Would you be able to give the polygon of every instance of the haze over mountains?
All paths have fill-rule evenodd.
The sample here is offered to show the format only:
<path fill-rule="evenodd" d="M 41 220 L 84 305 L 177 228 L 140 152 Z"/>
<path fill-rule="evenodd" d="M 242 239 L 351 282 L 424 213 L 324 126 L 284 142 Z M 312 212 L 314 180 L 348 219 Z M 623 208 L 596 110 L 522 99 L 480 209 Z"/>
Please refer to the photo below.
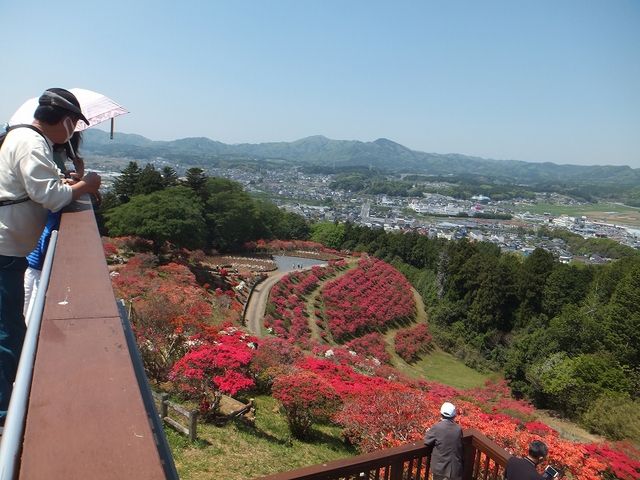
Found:
<path fill-rule="evenodd" d="M 579 184 L 605 184 L 632 185 L 640 183 L 640 169 L 633 169 L 628 166 L 594 166 L 560 165 L 549 162 L 535 163 L 513 160 L 494 160 L 455 154 L 440 154 L 415 151 L 387 139 L 381 138 L 372 142 L 363 142 L 355 140 L 332 140 L 320 135 L 308 137 L 292 142 L 278 142 L 255 144 L 246 143 L 231 145 L 202 137 L 180 139 L 172 141 L 153 141 L 139 135 L 118 133 L 110 141 L 108 133 L 97 129 L 90 129 L 85 132 L 83 150 L 87 154 L 126 158 L 135 160 L 148 161 L 159 157 L 187 165 L 209 165 L 216 166 L 259 161 L 282 162 L 293 165 L 315 165 L 332 167 L 367 166 L 395 173 L 408 173 L 438 175 L 482 175 L 513 182 L 533 183 L 557 181 Z"/>

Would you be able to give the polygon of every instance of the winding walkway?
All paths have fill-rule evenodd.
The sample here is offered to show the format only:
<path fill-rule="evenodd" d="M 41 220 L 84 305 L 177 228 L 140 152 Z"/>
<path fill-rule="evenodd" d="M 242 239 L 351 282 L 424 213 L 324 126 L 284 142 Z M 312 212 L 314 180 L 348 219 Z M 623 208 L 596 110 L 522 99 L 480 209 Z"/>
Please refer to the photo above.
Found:
<path fill-rule="evenodd" d="M 261 337 L 261 320 L 264 314 L 269 294 L 271 287 L 279 281 L 282 277 L 288 273 L 286 270 L 282 272 L 273 272 L 269 274 L 267 279 L 256 286 L 248 302 L 245 315 L 245 323 L 249 329 L 258 337 Z"/>

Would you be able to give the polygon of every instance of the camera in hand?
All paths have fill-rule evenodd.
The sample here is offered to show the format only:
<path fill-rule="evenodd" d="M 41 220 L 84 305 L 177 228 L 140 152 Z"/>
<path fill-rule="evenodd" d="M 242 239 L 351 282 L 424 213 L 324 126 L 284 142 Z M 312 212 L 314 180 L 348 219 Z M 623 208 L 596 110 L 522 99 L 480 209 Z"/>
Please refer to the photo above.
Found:
<path fill-rule="evenodd" d="M 559 472 L 552 467 L 551 466 L 547 466 L 544 473 L 542 477 L 546 479 L 553 479 L 559 476 Z"/>

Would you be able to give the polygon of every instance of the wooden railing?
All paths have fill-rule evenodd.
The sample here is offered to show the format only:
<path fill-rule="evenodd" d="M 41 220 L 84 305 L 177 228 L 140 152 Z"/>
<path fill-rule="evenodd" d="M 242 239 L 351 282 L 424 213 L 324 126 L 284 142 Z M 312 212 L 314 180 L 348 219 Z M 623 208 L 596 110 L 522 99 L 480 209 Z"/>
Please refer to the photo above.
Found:
<path fill-rule="evenodd" d="M 20 479 L 150 479 L 178 479 L 177 473 L 161 425 L 154 420 L 158 417 L 128 321 L 116 302 L 104 256 L 102 244 L 89 198 L 85 195 L 64 210 L 47 290 L 34 367 L 18 473 Z"/>
<path fill-rule="evenodd" d="M 429 479 L 431 449 L 420 443 L 411 443 L 402 446 L 308 467 L 260 478 L 263 480 L 398 480 L 425 480 Z M 463 480 L 498 480 L 501 476 L 507 461 L 511 455 L 474 428 L 463 432 L 464 454 L 465 458 Z"/>

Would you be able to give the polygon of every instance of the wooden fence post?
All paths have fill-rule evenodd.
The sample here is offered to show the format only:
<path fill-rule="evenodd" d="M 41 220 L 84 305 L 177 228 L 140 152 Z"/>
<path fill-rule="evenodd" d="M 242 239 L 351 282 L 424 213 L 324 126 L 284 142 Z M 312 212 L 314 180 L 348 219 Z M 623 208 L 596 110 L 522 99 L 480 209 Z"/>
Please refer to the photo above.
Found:
<path fill-rule="evenodd" d="M 194 442 L 196 440 L 197 436 L 197 417 L 198 413 L 197 410 L 190 410 L 189 413 L 189 440 L 190 442 Z"/>
<path fill-rule="evenodd" d="M 168 394 L 161 394 L 160 397 L 160 418 L 164 420 L 168 415 L 167 409 L 167 405 L 166 401 L 168 400 Z"/>

